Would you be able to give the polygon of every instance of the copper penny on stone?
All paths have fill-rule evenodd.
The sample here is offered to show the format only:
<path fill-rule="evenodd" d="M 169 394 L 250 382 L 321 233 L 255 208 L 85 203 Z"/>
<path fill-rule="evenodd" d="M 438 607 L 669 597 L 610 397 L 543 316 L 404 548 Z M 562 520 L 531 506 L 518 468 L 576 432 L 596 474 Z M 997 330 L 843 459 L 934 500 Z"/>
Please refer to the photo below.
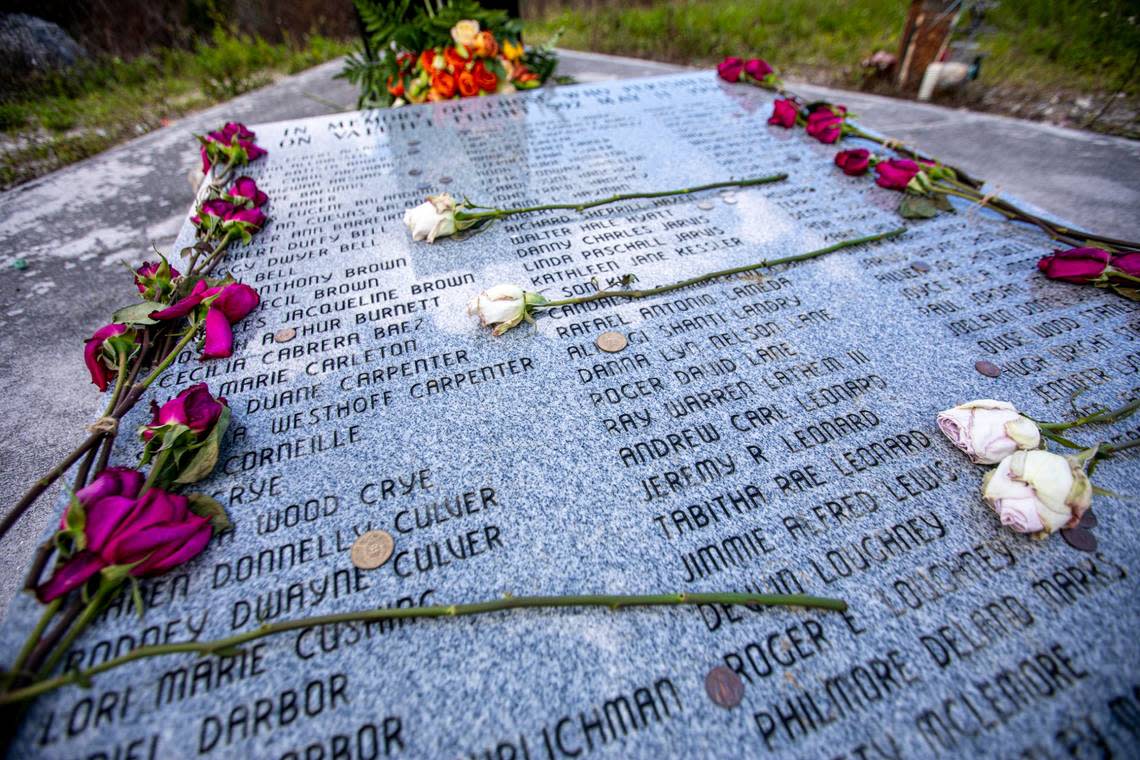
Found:
<path fill-rule="evenodd" d="M 409 176 L 418 176 L 422 174 L 422 170 L 417 168 L 413 168 L 408 171 Z"/>
<path fill-rule="evenodd" d="M 995 364 L 987 360 L 980 360 L 975 363 L 975 369 L 980 373 L 988 377 L 995 378 L 1001 374 L 1001 369 Z"/>
<path fill-rule="evenodd" d="M 600 350 L 609 353 L 616 353 L 625 349 L 628 344 L 628 340 L 622 333 L 610 331 L 600 334 L 596 340 L 596 344 Z"/>
<path fill-rule="evenodd" d="M 1070 529 L 1062 529 L 1060 532 L 1063 540 L 1073 548 L 1079 551 L 1091 553 L 1095 551 L 1098 543 L 1096 537 L 1088 530 L 1082 527 L 1078 527 Z"/>
<path fill-rule="evenodd" d="M 282 343 L 288 342 L 294 339 L 296 335 L 296 330 L 290 326 L 279 330 L 274 333 L 274 338 L 275 342 Z"/>
<path fill-rule="evenodd" d="M 372 530 L 361 535 L 352 545 L 350 555 L 352 563 L 358 568 L 368 570 L 374 569 L 381 566 L 391 557 L 394 547 L 393 537 L 388 532 L 381 530 Z"/>
<path fill-rule="evenodd" d="M 744 692 L 744 685 L 738 674 L 726 666 L 721 665 L 715 667 L 708 672 L 705 681 L 706 692 L 711 700 L 716 704 L 726 709 L 732 709 L 741 703 Z"/>
<path fill-rule="evenodd" d="M 1077 527 L 1087 529 L 1091 529 L 1097 527 L 1099 523 L 1098 519 L 1092 510 L 1088 510 L 1081 518 Z"/>

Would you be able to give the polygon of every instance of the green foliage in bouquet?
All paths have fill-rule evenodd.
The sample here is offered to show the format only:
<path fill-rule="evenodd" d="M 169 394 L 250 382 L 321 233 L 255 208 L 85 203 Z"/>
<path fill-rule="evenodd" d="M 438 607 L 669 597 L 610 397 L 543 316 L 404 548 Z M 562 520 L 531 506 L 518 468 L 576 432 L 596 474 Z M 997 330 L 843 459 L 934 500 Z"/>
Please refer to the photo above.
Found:
<path fill-rule="evenodd" d="M 524 48 L 522 41 L 522 21 L 512 18 L 504 11 L 484 8 L 474 0 L 354 0 L 364 26 L 365 43 L 346 59 L 345 68 L 338 76 L 347 79 L 360 89 L 359 108 L 387 107 L 416 102 L 510 91 L 538 86 L 550 77 L 557 63 L 552 41 L 540 47 Z M 463 25 L 474 26 L 482 36 L 478 47 L 460 43 L 454 31 Z M 495 82 L 493 86 L 486 72 L 494 74 Z M 472 85 L 473 75 L 480 81 Z"/>

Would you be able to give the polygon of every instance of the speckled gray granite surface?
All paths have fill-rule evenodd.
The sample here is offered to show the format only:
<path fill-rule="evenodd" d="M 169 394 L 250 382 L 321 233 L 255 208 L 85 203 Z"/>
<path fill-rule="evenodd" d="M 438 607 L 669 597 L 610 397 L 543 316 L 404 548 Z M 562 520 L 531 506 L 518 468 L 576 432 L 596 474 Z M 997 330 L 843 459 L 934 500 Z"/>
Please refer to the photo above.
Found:
<path fill-rule="evenodd" d="M 1099 550 L 1082 555 L 1056 537 L 1040 543 L 1003 531 L 977 495 L 981 474 L 936 433 L 934 412 L 974 396 L 1007 398 L 1038 419 L 1071 419 L 1073 392 L 1082 407 L 1119 403 L 1140 393 L 1140 310 L 1114 295 L 1042 280 L 1033 264 L 1051 245 L 1041 236 L 968 210 L 911 225 L 901 240 L 839 253 L 757 278 L 728 280 L 640 302 L 560 309 L 495 340 L 463 313 L 478 289 L 506 281 L 562 298 L 631 271 L 647 286 L 896 227 L 895 194 L 836 171 L 832 148 L 766 125 L 771 94 L 689 74 L 257 127 L 270 156 L 249 171 L 272 196 L 268 229 L 229 258 L 231 272 L 262 291 L 264 305 L 240 327 L 236 358 L 203 366 L 189 356 L 169 373 L 158 397 L 204 379 L 235 408 L 219 471 L 203 487 L 226 505 L 237 527 L 181 572 L 146 584 L 144 621 L 122 603 L 77 643 L 67 662 L 86 667 L 145 643 L 225 636 L 273 620 L 369 607 L 474 601 L 510 594 L 716 590 L 800 591 L 848 599 L 849 614 L 738 608 L 530 611 L 392 626 L 347 625 L 268 638 L 231 658 L 172 657 L 140 663 L 41 699 L 29 711 L 11 756 L 368 758 L 385 756 L 501 758 L 630 757 L 1136 756 L 1140 717 L 1135 503 L 1097 497 Z M 792 175 L 785 184 L 657 202 L 633 201 L 580 216 L 559 211 L 505 222 L 467 240 L 413 245 L 399 221 L 405 207 L 442 188 L 490 205 L 523 205 L 777 173 Z M 354 571 L 347 553 L 355 534 L 373 527 L 396 536 L 395 559 L 376 571 Z M 738 671 L 746 684 L 742 704 L 726 711 L 707 698 L 703 678 L 718 663 Z M 1098 470 L 1097 484 L 1121 494 L 1140 491 L 1136 457 L 1121 457 Z M 33 602 L 15 601 L 0 640 L 9 660 L 36 616 Z M 601 356 L 592 341 L 606 329 L 628 335 L 625 352 Z M 1130 435 L 1124 425 L 1081 434 L 1086 441 Z M 996 380 L 974 371 L 979 358 L 1004 368 Z M 297 337 L 279 344 L 273 334 L 290 326 Z M 128 464 L 135 450 L 124 443 L 115 459 Z"/>

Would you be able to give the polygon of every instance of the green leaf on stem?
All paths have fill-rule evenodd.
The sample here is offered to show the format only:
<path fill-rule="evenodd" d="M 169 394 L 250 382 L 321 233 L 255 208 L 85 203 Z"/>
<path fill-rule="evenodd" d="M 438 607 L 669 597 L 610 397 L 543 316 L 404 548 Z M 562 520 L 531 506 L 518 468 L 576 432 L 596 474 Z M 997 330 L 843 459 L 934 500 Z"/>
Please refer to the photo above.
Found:
<path fill-rule="evenodd" d="M 910 219 L 927 219 L 935 217 L 938 212 L 938 208 L 935 202 L 931 198 L 914 195 L 907 193 L 903 198 L 898 207 L 898 212 L 903 218 Z"/>
<path fill-rule="evenodd" d="M 221 504 L 212 498 L 202 493 L 192 493 L 187 495 L 189 509 L 196 515 L 209 518 L 216 535 L 232 529 L 232 524 Z"/>
<path fill-rule="evenodd" d="M 117 310 L 113 313 L 111 321 L 115 323 L 139 325 L 150 325 L 155 324 L 159 321 L 149 317 L 150 313 L 167 308 L 166 304 L 149 301 L 144 301 Z"/>
<path fill-rule="evenodd" d="M 193 457 L 178 473 L 173 482 L 179 484 L 189 484 L 202 479 L 211 473 L 217 461 L 219 455 L 221 439 L 229 423 L 231 412 L 229 407 L 225 407 L 210 434 L 194 451 Z"/>
<path fill-rule="evenodd" d="M 948 213 L 955 213 L 955 210 L 947 195 L 935 191 L 932 195 L 931 200 L 936 207 L 941 211 Z"/>

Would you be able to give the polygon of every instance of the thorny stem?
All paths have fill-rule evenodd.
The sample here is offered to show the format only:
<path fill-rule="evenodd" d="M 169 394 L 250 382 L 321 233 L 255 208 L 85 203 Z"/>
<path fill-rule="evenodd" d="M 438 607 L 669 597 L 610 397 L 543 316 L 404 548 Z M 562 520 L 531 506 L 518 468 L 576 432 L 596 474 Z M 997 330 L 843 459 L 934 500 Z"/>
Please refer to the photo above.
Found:
<path fill-rule="evenodd" d="M 607 198 L 581 203 L 558 203 L 508 209 L 493 209 L 483 212 L 456 212 L 456 219 L 461 221 L 465 220 L 498 219 L 512 215 L 547 210 L 568 209 L 580 212 L 598 206 L 626 200 L 665 197 L 690 194 L 713 189 L 729 187 L 746 187 L 783 181 L 789 176 L 785 173 L 781 173 L 770 176 L 750 179 L 718 182 L 683 189 L 614 195 Z M 470 206 L 474 208 L 487 208 L 480 206 Z"/>
<path fill-rule="evenodd" d="M 1140 437 L 1129 439 L 1117 444 L 1105 443 L 1100 445 L 1098 449 L 1098 454 L 1104 456 L 1140 446 Z"/>
<path fill-rule="evenodd" d="M 773 259 L 762 260 L 761 262 L 716 271 L 666 285 L 648 289 L 634 290 L 601 290 L 589 295 L 536 304 L 531 308 L 542 309 L 584 303 L 610 298 L 638 299 L 652 296 L 711 280 L 764 268 L 811 259 L 842 249 L 880 240 L 894 238 L 906 232 L 906 228 L 899 228 L 886 232 L 838 242 L 830 246 L 801 254 Z"/>
<path fill-rule="evenodd" d="M 201 277 L 205 277 L 209 275 L 215 267 L 223 254 L 232 240 L 234 232 L 227 232 L 219 242 L 203 263 L 201 271 L 197 275 Z"/>
<path fill-rule="evenodd" d="M 82 671 L 74 671 L 1 694 L 0 704 L 17 703 L 74 683 L 86 683 L 94 676 L 139 659 L 181 653 L 195 653 L 203 655 L 224 655 L 251 641 L 294 630 L 341 623 L 420 618 L 457 617 L 524 608 L 551 608 L 597 606 L 615 611 L 624 607 L 726 604 L 777 606 L 795 606 L 842 612 L 847 610 L 847 603 L 840 599 L 802 595 L 780 595 L 724 592 L 720 593 L 683 593 L 634 595 L 507 596 L 501 599 L 475 603 L 362 610 L 304 618 L 264 625 L 256 629 L 225 638 L 202 642 L 191 641 L 145 646 Z M 79 631 L 87 621 L 80 620 L 72 631 Z M 98 595 L 86 609 L 91 610 L 99 599 Z M 45 674 L 51 670 L 46 666 L 40 672 Z M 61 655 L 66 647 L 61 646 L 57 652 Z M 75 638 L 69 635 L 68 643 Z"/>

